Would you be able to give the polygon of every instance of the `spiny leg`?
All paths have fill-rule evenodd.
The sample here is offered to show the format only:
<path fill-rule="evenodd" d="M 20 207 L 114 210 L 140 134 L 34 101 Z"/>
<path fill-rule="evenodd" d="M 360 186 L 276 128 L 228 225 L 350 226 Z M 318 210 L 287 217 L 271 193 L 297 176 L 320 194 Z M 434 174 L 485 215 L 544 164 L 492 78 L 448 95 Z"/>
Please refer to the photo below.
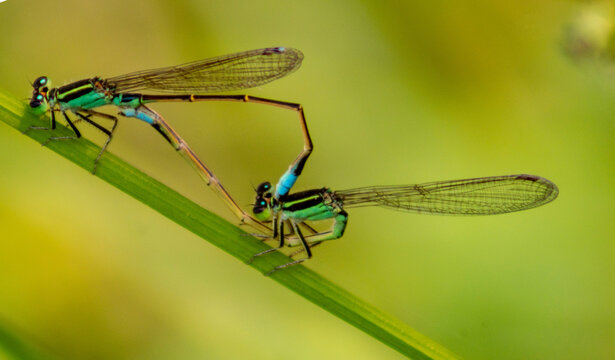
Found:
<path fill-rule="evenodd" d="M 265 276 L 269 276 L 274 273 L 274 272 L 287 267 L 298 264 L 307 260 L 312 257 L 312 253 L 309 245 L 305 239 L 301 231 L 294 221 L 291 220 L 291 224 L 296 234 L 300 239 L 303 246 L 303 249 L 306 253 L 306 257 L 301 259 L 295 260 L 285 264 L 277 266 L 273 269 L 265 274 Z"/>
<path fill-rule="evenodd" d="M 63 140 L 73 140 L 81 137 L 81 133 L 76 126 L 75 123 L 81 120 L 85 121 L 97 128 L 108 136 L 107 140 L 98 155 L 94 162 L 94 166 L 92 173 L 96 173 L 97 164 L 109 143 L 111 139 L 111 136 L 117 124 L 117 118 L 113 116 L 89 110 L 83 110 L 90 115 L 86 116 L 77 111 L 72 112 L 79 118 L 75 120 L 71 120 L 67 113 L 63 110 L 62 113 L 66 121 L 75 134 L 75 136 L 66 136 L 58 137 L 54 136 L 50 137 L 41 145 L 46 146 L 50 141 Z M 93 115 L 114 120 L 114 124 L 111 131 L 108 130 L 89 118 Z M 31 127 L 28 129 L 43 130 L 54 130 L 56 127 L 55 110 L 51 110 L 51 128 L 35 127 Z"/>
<path fill-rule="evenodd" d="M 340 238 L 343 234 L 347 225 L 348 215 L 343 209 L 335 216 L 331 230 L 314 234 L 304 237 L 297 225 L 291 220 L 291 224 L 295 227 L 297 234 L 302 242 L 303 248 L 289 255 L 291 257 L 303 252 L 306 251 L 306 257 L 302 259 L 296 260 L 287 264 L 281 265 L 276 267 L 265 275 L 269 275 L 277 270 L 303 262 L 312 257 L 310 249 L 320 244 L 325 241 Z M 309 240 L 309 243 L 306 241 Z"/>
<path fill-rule="evenodd" d="M 107 138 L 94 162 L 94 166 L 91 174 L 95 174 L 97 169 L 98 164 L 102 156 L 109 144 L 112 139 L 113 133 L 117 127 L 118 121 L 117 117 L 103 113 L 98 112 L 91 110 L 84 111 L 89 115 L 84 115 L 79 112 L 74 113 L 81 119 L 87 122 L 95 127 L 108 136 Z M 96 116 L 108 119 L 114 121 L 110 131 L 91 119 L 92 116 Z"/>
<path fill-rule="evenodd" d="M 80 132 L 79 131 L 75 125 L 73 123 L 66 112 L 62 110 L 62 114 L 69 125 L 74 132 L 77 138 L 80 138 L 81 136 Z"/>
<path fill-rule="evenodd" d="M 305 249 L 302 249 L 295 251 L 289 254 L 288 256 L 292 258 L 293 257 L 305 251 Z M 309 243 L 309 248 L 312 249 L 317 246 L 323 243 L 323 241 L 317 241 L 319 242 Z"/>
<path fill-rule="evenodd" d="M 250 236 L 252 236 L 257 238 L 261 240 L 263 242 L 268 241 L 266 240 L 276 239 L 278 235 L 278 227 L 274 226 L 273 229 L 272 234 L 252 233 L 248 233 L 243 235 Z M 272 214 L 272 218 L 269 222 L 268 220 L 267 223 L 271 222 L 275 226 L 277 220 L 277 215 L 278 214 L 274 213 Z M 317 231 L 310 227 L 306 225 L 309 231 L 313 234 L 317 233 Z"/>
<path fill-rule="evenodd" d="M 249 234 L 256 237 L 264 241 L 271 239 L 276 239 L 278 232 L 278 227 L 277 223 L 276 214 L 274 214 L 272 219 L 272 223 L 275 224 L 273 231 L 273 236 L 262 234 Z M 278 250 L 283 246 L 284 242 L 285 241 L 281 241 L 280 246 L 270 249 L 264 251 L 253 255 L 247 263 L 249 264 L 253 262 L 256 257 Z M 312 227 L 304 222 L 302 222 L 297 225 L 298 230 L 300 226 L 304 227 L 312 234 L 308 236 L 313 236 L 319 234 L 317 230 Z M 290 237 L 290 239 L 300 237 L 294 229 L 293 223 L 290 219 L 285 221 L 290 222 L 290 225 L 293 230 L 293 236 Z M 292 257 L 305 251 L 305 248 L 294 252 L 287 256 Z M 323 241 L 319 241 L 314 243 L 310 243 L 308 247 L 312 248 L 320 244 Z M 281 234 L 283 237 L 283 239 L 287 239 L 286 234 Z M 283 223 L 281 223 L 280 226 L 283 232 Z"/>
<path fill-rule="evenodd" d="M 63 140 L 73 140 L 77 139 L 81 137 L 81 134 L 77 128 L 66 113 L 65 111 L 61 111 L 61 112 L 68 124 L 71 128 L 75 134 L 75 136 L 66 136 L 56 137 L 54 136 L 50 137 L 40 145 L 44 146 L 47 145 L 50 141 Z M 53 110 L 52 113 L 52 128 L 55 128 L 55 116 Z"/>
<path fill-rule="evenodd" d="M 243 235 L 252 236 L 257 238 L 264 242 L 271 239 L 275 239 L 277 236 L 276 234 L 277 228 L 274 228 L 274 235 L 263 234 L 257 233 L 248 233 Z M 311 233 L 308 237 L 313 235 L 318 234 L 318 231 L 309 225 L 304 222 L 297 225 L 305 227 L 305 229 Z M 304 251 L 305 250 L 300 250 L 290 254 L 289 257 L 293 257 L 295 255 Z M 310 244 L 311 249 L 312 248 L 320 243 Z M 270 222 L 274 223 L 275 216 L 273 214 L 274 218 Z M 285 239 L 289 239 L 289 237 L 285 235 Z M 290 240 L 294 238 L 294 236 L 290 236 Z"/>
<path fill-rule="evenodd" d="M 247 234 L 258 238 L 264 241 L 271 239 L 275 239 L 276 235 L 271 236 L 271 235 L 252 233 L 248 234 Z M 301 223 L 297 225 L 305 227 L 305 229 L 311 233 L 312 234 L 307 237 L 320 233 L 318 231 L 304 222 Z M 290 237 L 285 235 L 285 239 L 290 239 L 292 240 L 297 238 L 294 236 L 290 236 Z M 288 256 L 293 257 L 295 253 L 293 253 Z M 304 250 L 300 250 L 296 253 L 300 253 Z M 314 247 L 314 244 L 311 244 L 311 247 Z"/>
<path fill-rule="evenodd" d="M 56 129 L 56 125 L 55 112 L 60 110 L 52 109 L 50 111 L 50 119 L 51 127 L 30 126 L 24 131 L 23 130 L 22 134 L 26 134 L 31 130 L 54 130 Z"/>
<path fill-rule="evenodd" d="M 285 241 L 284 232 L 284 222 L 280 220 L 274 219 L 273 226 L 274 224 L 273 234 L 274 234 L 272 238 L 275 239 L 278 233 L 278 226 L 279 228 L 279 242 L 277 247 L 268 249 L 253 255 L 247 262 L 247 264 L 251 264 L 255 259 L 255 258 L 275 251 L 281 249 L 284 245 Z"/>
<path fill-rule="evenodd" d="M 307 235 L 310 236 L 314 235 L 320 232 L 318 232 L 318 231 L 311 226 L 304 222 L 302 222 L 297 224 L 298 228 L 303 226 L 311 235 Z M 291 222 L 290 218 L 286 220 L 287 224 L 287 227 L 291 229 L 293 233 L 289 234 L 285 234 L 285 239 L 295 240 L 298 238 L 295 233 L 291 223 Z"/>
<path fill-rule="evenodd" d="M 312 236 L 321 234 L 315 229 L 311 226 L 304 222 L 302 222 L 298 224 L 299 227 L 303 226 L 305 229 L 311 233 L 311 235 L 307 235 L 308 239 Z M 268 239 L 272 239 L 272 237 L 268 235 L 260 234 L 249 234 L 251 235 L 260 238 L 264 241 Z M 289 254 L 288 256 L 292 258 L 296 255 L 305 251 L 304 249 L 301 249 L 296 251 Z M 310 248 L 313 248 L 318 245 L 322 243 L 322 241 L 317 241 L 319 242 L 310 242 L 309 244 Z M 290 237 L 285 236 L 286 239 L 293 239 L 296 237 Z"/>
<path fill-rule="evenodd" d="M 312 234 L 307 236 L 309 237 L 318 234 L 318 231 L 309 225 L 304 222 L 298 223 L 298 227 L 302 226 Z M 293 252 L 288 255 L 288 256 L 292 258 L 297 255 L 305 251 L 303 248 L 301 249 Z M 317 242 L 310 242 L 309 245 L 310 249 L 311 249 L 322 243 L 324 241 L 319 241 Z"/>

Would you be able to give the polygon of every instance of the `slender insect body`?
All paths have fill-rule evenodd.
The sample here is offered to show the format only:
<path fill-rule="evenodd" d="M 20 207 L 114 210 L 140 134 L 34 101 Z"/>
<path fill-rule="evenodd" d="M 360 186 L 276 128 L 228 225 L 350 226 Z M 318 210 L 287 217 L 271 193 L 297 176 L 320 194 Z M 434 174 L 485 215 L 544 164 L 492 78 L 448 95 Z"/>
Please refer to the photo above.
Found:
<path fill-rule="evenodd" d="M 306 192 L 292 194 L 295 195 L 316 192 L 315 194 L 306 196 L 293 201 L 287 201 L 282 203 L 281 210 L 283 219 L 294 219 L 297 223 L 305 221 L 317 221 L 329 219 L 334 217 L 342 211 L 342 204 L 333 198 L 331 190 L 326 188 L 315 190 L 310 190 Z"/>
<path fill-rule="evenodd" d="M 257 103 L 295 111 L 299 117 L 304 143 L 304 150 L 296 161 L 301 163 L 292 174 L 298 176 L 307 157 L 312 146 L 303 110 L 300 104 L 244 95 L 214 95 L 220 92 L 245 89 L 262 85 L 288 75 L 300 67 L 304 55 L 298 50 L 285 47 L 276 47 L 253 50 L 201 60 L 180 65 L 134 72 L 109 78 L 94 77 L 80 80 L 57 88 L 51 88 L 51 81 L 45 76 L 38 77 L 32 84 L 33 89 L 29 104 L 32 112 L 41 115 L 49 113 L 51 123 L 50 127 L 31 126 L 28 130 L 56 130 L 57 114 L 64 119 L 73 131 L 74 136 L 52 136 L 46 141 L 79 139 L 82 135 L 76 125 L 78 120 L 90 124 L 105 134 L 107 138 L 94 162 L 92 173 L 96 173 L 98 164 L 112 138 L 119 120 L 116 116 L 97 111 L 98 106 L 112 105 L 118 108 L 120 115 L 136 118 L 149 124 L 193 166 L 211 187 L 215 189 L 243 224 L 249 224 L 262 231 L 270 230 L 267 226 L 250 216 L 237 204 L 208 167 L 196 155 L 188 145 L 159 114 L 145 105 L 150 103 L 163 102 L 227 101 Z M 112 122 L 110 127 L 99 124 L 98 119 Z"/>
<path fill-rule="evenodd" d="M 492 215 L 520 211 L 544 205 L 554 200 L 558 195 L 558 188 L 554 183 L 540 176 L 521 174 L 435 182 L 419 184 L 388 186 L 374 186 L 336 191 L 325 188 L 304 191 L 281 196 L 278 201 L 273 195 L 274 191 L 269 182 L 262 183 L 256 188 L 257 198 L 252 212 L 260 221 L 272 219 L 274 228 L 272 237 L 280 240 L 279 248 L 285 244 L 289 246 L 303 245 L 306 257 L 274 268 L 271 272 L 305 261 L 311 257 L 310 248 L 325 241 L 340 238 L 344 233 L 349 218 L 344 208 L 371 206 L 377 206 L 400 211 L 446 215 Z M 311 221 L 329 220 L 333 218 L 333 223 L 329 231 L 318 232 L 307 225 L 312 234 L 304 237 L 298 226 Z M 283 223 L 289 223 L 294 231 L 294 235 L 285 237 Z M 268 250 L 254 255 L 258 256 L 271 252 Z"/>
<path fill-rule="evenodd" d="M 411 185 L 373 186 L 332 192 L 328 187 L 290 194 L 291 190 L 300 175 L 313 148 L 303 109 L 300 104 L 244 95 L 215 95 L 219 92 L 244 89 L 265 84 L 292 73 L 300 66 L 303 56 L 301 52 L 291 48 L 277 47 L 253 50 L 164 68 L 139 71 L 106 79 L 95 77 L 81 80 L 56 88 L 51 88 L 51 82 L 45 75 L 34 80 L 30 107 L 34 113 L 41 115 L 49 112 L 51 123 L 49 128 L 33 126 L 27 130 L 54 130 L 56 126 L 56 113 L 62 114 L 75 136 L 52 136 L 46 141 L 78 139 L 81 135 L 75 123 L 82 120 L 107 134 L 107 139 L 95 160 L 93 172 L 111 140 L 119 119 L 115 116 L 96 111 L 99 106 L 112 105 L 118 108 L 121 115 L 138 119 L 149 124 L 189 162 L 210 186 L 216 190 L 242 223 L 251 225 L 263 232 L 271 230 L 263 221 L 272 221 L 273 234 L 262 237 L 279 239 L 279 247 L 302 245 L 307 257 L 275 267 L 273 271 L 305 261 L 312 256 L 310 248 L 328 240 L 340 238 L 344 233 L 349 218 L 344 208 L 378 206 L 400 211 L 448 215 L 492 215 L 524 210 L 543 205 L 555 199 L 558 194 L 557 185 L 539 176 L 522 174 L 435 182 Z M 162 116 L 146 105 L 151 102 L 184 102 L 207 101 L 230 101 L 262 104 L 295 111 L 299 117 L 304 144 L 303 149 L 279 180 L 275 188 L 268 182 L 260 184 L 256 190 L 257 195 L 251 217 L 237 204 L 213 173 Z M 306 223 L 331 219 L 333 223 L 329 231 L 319 232 Z M 103 126 L 94 119 L 112 120 L 112 127 Z M 292 235 L 285 238 L 284 223 L 292 227 Z M 252 259 L 275 250 L 270 249 L 254 255 Z M 311 233 L 304 237 L 300 227 Z"/>
<path fill-rule="evenodd" d="M 344 211 L 342 201 L 328 188 L 313 189 L 281 196 L 277 201 L 274 195 L 277 191 L 268 181 L 259 185 L 257 189 L 257 197 L 253 212 L 258 219 L 263 221 L 273 219 L 274 233 L 273 237 L 280 236 L 280 247 L 286 245 L 290 247 L 303 245 L 309 257 L 309 248 L 324 241 L 338 239 L 343 235 L 349 215 Z M 331 230 L 319 233 L 308 227 L 314 233 L 304 237 L 298 227 L 306 222 L 320 221 L 333 219 Z M 285 238 L 284 223 L 290 224 L 295 236 Z"/>

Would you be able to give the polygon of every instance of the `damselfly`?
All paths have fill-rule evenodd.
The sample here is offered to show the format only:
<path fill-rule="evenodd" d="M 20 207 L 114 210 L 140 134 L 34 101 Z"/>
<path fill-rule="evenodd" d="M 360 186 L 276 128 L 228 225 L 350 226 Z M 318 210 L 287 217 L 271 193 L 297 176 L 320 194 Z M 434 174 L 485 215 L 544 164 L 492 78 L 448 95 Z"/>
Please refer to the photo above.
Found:
<path fill-rule="evenodd" d="M 325 241 L 340 238 L 344 233 L 348 220 L 347 208 L 371 206 L 378 206 L 400 211 L 446 215 L 492 215 L 520 211 L 544 205 L 554 200 L 558 195 L 558 188 L 553 182 L 539 176 L 522 174 L 447 181 L 440 181 L 421 184 L 392 186 L 373 186 L 339 191 L 323 188 L 304 191 L 276 197 L 275 188 L 268 182 L 261 183 L 256 190 L 256 201 L 252 210 L 255 217 L 261 221 L 273 221 L 273 235 L 261 237 L 279 239 L 279 246 L 254 255 L 252 259 L 288 245 L 293 246 L 302 245 L 303 249 L 290 255 L 305 251 L 306 257 L 276 267 L 271 272 L 305 261 L 312 256 L 311 248 Z M 317 232 L 310 226 L 304 227 L 313 234 L 304 236 L 299 226 L 308 221 L 318 221 L 333 219 L 332 229 L 324 232 Z M 290 226 L 293 236 L 285 237 L 284 223 Z"/>
<path fill-rule="evenodd" d="M 208 184 L 213 186 L 240 219 L 251 223 L 255 220 L 240 208 L 209 168 L 201 161 L 187 144 L 160 115 L 145 105 L 151 103 L 173 101 L 232 101 L 258 103 L 293 110 L 298 113 L 304 142 L 303 150 L 289 170 L 291 186 L 301 172 L 304 163 L 313 149 L 302 106 L 298 104 L 245 95 L 208 95 L 219 92 L 246 89 L 262 85 L 285 76 L 294 71 L 300 66 L 303 56 L 299 50 L 281 47 L 247 51 L 198 61 L 176 66 L 140 71 L 105 79 L 98 77 L 80 80 L 54 89 L 48 77 L 42 76 L 34 81 L 30 107 L 38 114 L 50 113 L 51 127 L 30 127 L 35 130 L 52 130 L 56 128 L 56 112 L 61 113 L 75 135 L 63 137 L 50 137 L 48 141 L 80 138 L 81 134 L 69 114 L 92 125 L 105 134 L 107 138 L 94 162 L 93 173 L 95 173 L 100 159 L 110 142 L 118 122 L 118 117 L 93 110 L 109 104 L 120 109 L 119 115 L 136 118 L 151 125 L 185 158 L 193 165 Z M 94 118 L 106 119 L 112 122 L 110 129 L 100 125 Z M 152 94 L 147 92 L 161 93 L 165 94 Z"/>

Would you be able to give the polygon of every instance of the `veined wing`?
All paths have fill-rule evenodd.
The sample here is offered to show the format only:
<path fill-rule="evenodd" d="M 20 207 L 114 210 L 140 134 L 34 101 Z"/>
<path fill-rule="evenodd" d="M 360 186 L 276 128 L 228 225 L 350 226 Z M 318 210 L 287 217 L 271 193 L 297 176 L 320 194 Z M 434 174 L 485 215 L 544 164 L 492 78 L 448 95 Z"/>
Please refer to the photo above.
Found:
<path fill-rule="evenodd" d="M 338 191 L 334 193 L 336 198 L 342 201 L 344 207 L 379 206 L 401 211 L 435 214 L 454 215 L 488 215 L 505 213 L 524 210 L 543 205 L 552 201 L 559 195 L 557 185 L 546 179 L 538 176 L 522 174 L 447 181 L 442 181 L 411 185 L 393 186 L 377 186 Z"/>
<path fill-rule="evenodd" d="M 276 47 L 248 51 L 197 61 L 180 65 L 148 70 L 139 71 L 106 79 L 107 85 L 117 92 L 137 92 L 146 91 L 182 93 L 212 93 L 250 88 L 262 85 L 285 76 L 299 68 L 304 55 L 298 50 L 290 48 Z"/>

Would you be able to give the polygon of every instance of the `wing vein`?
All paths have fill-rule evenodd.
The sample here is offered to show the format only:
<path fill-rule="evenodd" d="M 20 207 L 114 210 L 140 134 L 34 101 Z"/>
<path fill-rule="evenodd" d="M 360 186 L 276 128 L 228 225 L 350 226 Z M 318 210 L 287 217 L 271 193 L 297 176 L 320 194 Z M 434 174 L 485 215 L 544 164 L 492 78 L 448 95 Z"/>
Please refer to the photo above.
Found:
<path fill-rule="evenodd" d="M 393 186 L 375 186 L 339 191 L 334 192 L 336 198 L 342 202 L 344 207 L 379 206 L 401 211 L 435 214 L 452 215 L 488 215 L 505 213 L 524 210 L 543 205 L 555 199 L 558 194 L 558 189 L 555 184 L 544 178 L 538 176 L 524 175 L 510 175 L 458 180 L 433 182 L 420 184 Z"/>

